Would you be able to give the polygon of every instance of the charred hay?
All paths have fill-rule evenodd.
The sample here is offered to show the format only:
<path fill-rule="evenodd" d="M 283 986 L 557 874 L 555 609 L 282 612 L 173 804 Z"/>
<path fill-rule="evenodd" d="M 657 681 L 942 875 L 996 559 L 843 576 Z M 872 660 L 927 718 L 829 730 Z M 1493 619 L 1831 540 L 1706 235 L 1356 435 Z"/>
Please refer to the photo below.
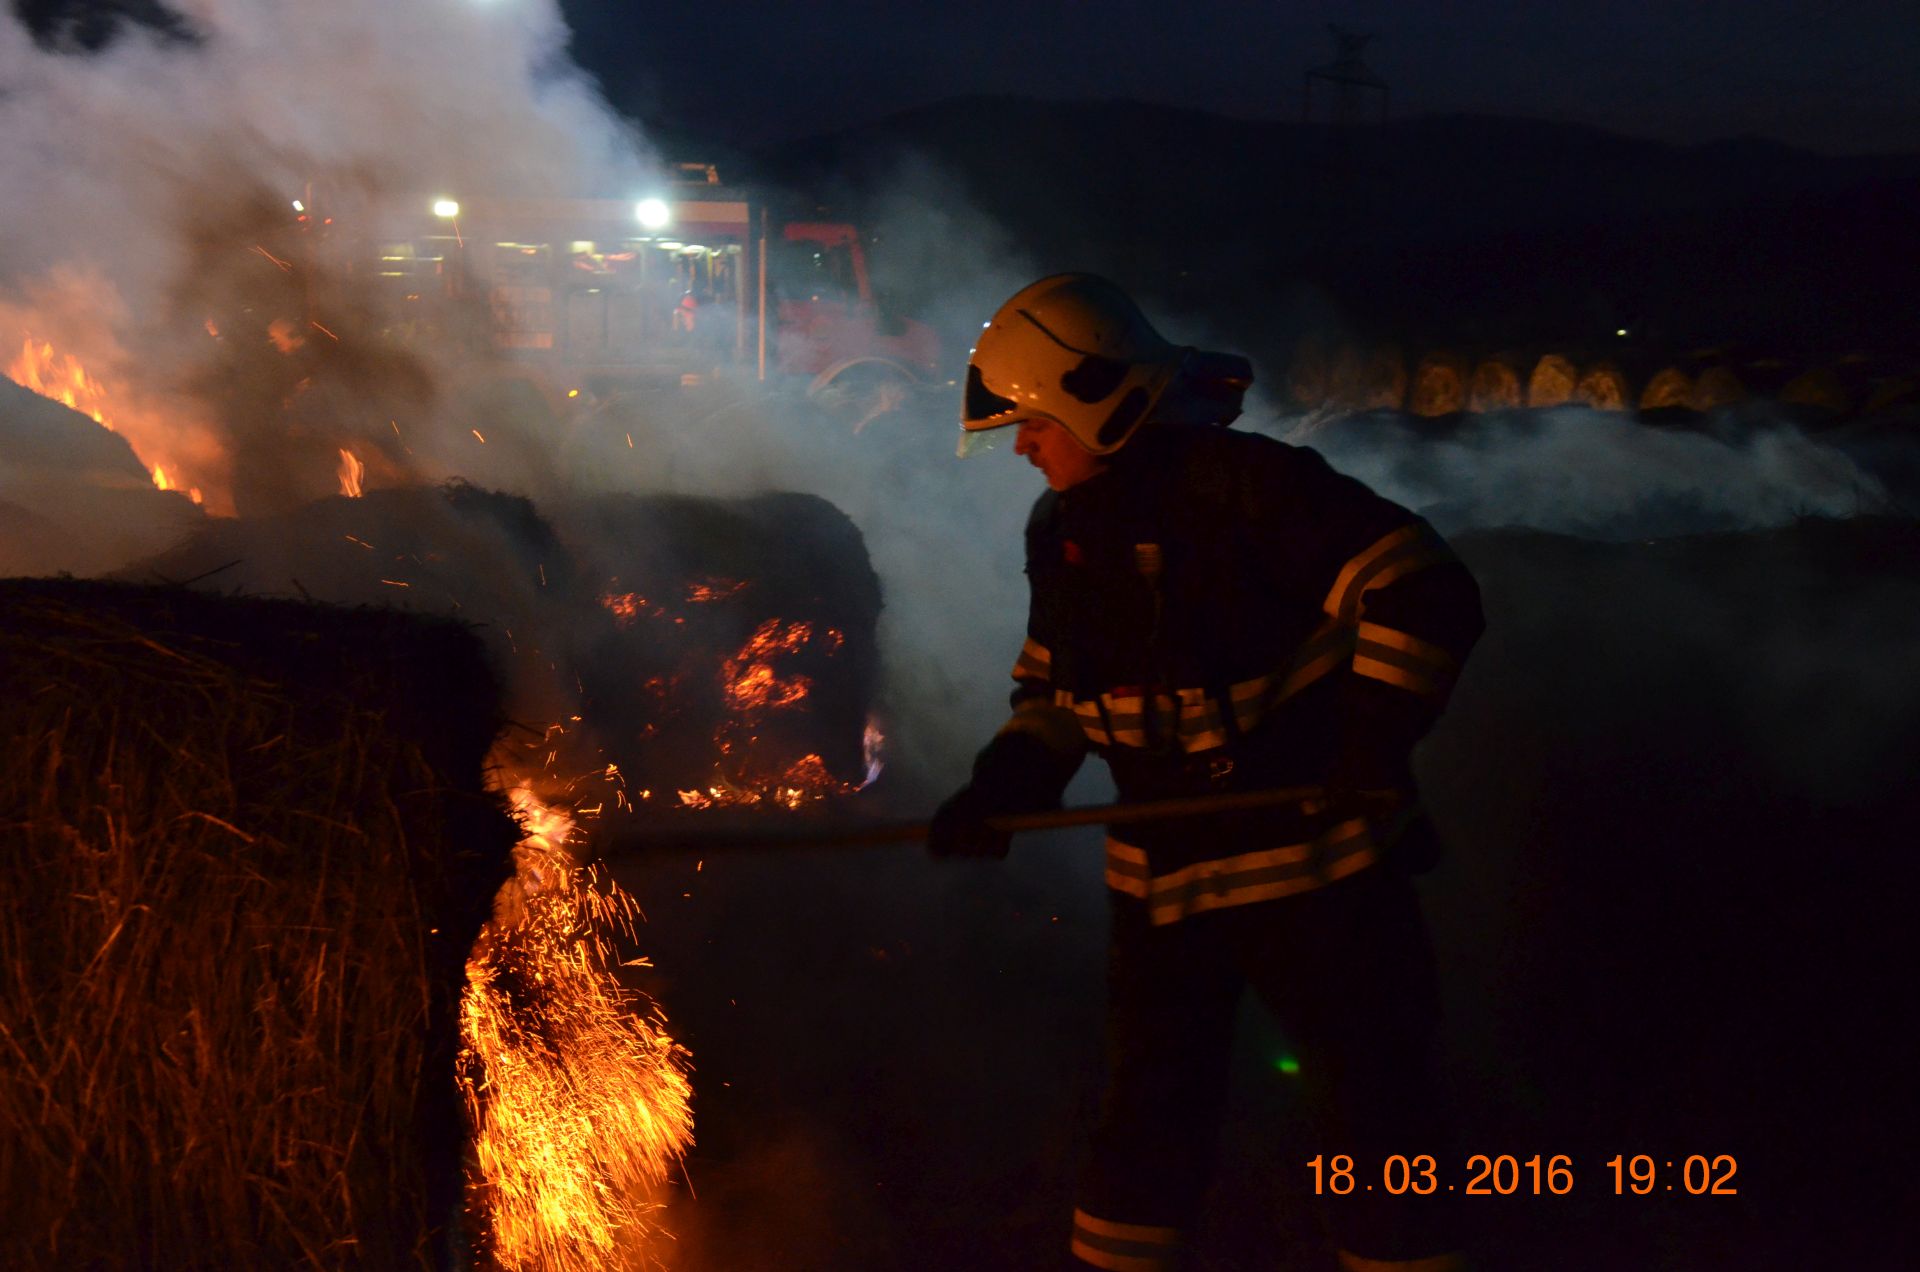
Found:
<path fill-rule="evenodd" d="M 863 739 L 879 676 L 878 623 L 883 597 L 860 530 L 831 503 L 812 495 L 781 491 L 732 501 L 670 496 L 611 496 L 567 510 L 558 520 L 600 596 L 594 623 L 578 628 L 575 657 L 585 715 L 596 725 L 609 759 L 665 791 L 727 787 L 743 793 L 771 790 L 810 755 L 819 761 L 813 783 L 859 784 L 867 775 Z"/>
<path fill-rule="evenodd" d="M 70 580 L 0 582 L 0 727 L 12 742 L 0 767 L 0 808 L 10 846 L 0 866 L 0 1261 L 10 1266 L 418 1266 L 438 1263 L 458 1195 L 460 1111 L 451 1086 L 463 965 L 517 834 L 482 784 L 482 763 L 497 727 L 498 695 L 477 641 L 459 625 L 399 614 Z"/>

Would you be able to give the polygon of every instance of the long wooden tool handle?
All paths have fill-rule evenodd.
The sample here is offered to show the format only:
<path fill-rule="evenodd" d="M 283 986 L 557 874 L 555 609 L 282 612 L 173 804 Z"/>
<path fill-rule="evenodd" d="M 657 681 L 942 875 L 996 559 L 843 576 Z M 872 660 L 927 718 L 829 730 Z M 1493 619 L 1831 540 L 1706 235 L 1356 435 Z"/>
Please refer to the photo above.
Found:
<path fill-rule="evenodd" d="M 927 840 L 929 822 L 888 822 L 832 828 L 800 826 L 779 828 L 757 825 L 676 833 L 662 827 L 657 834 L 639 830 L 616 836 L 604 853 L 609 856 L 676 851 L 721 852 L 746 849 L 852 848 Z M 1321 787 L 1288 787 L 1190 796 L 1138 803 L 1091 806 L 991 818 L 987 824 L 995 830 L 1012 833 L 1103 824 L 1114 825 L 1295 804 L 1325 797 Z"/>

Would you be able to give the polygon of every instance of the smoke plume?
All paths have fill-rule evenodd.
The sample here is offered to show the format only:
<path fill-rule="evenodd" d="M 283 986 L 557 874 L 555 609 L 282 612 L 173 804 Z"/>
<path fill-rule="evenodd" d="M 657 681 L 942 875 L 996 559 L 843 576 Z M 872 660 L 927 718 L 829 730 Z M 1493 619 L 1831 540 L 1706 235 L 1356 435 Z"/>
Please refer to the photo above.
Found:
<path fill-rule="evenodd" d="M 348 1 L 303 6 L 197 0 L 181 4 L 174 34 L 133 27 L 96 54 L 74 55 L 36 45 L 23 25 L 0 23 L 0 337 L 8 359 L 28 341 L 47 343 L 111 391 L 110 422 L 144 458 L 207 491 L 209 508 L 272 511 L 321 492 L 284 480 L 289 449 L 330 460 L 338 444 L 378 445 L 393 467 L 436 478 L 449 472 L 447 388 L 432 349 L 388 347 L 379 300 L 305 264 L 331 210 L 358 210 L 439 195 L 625 194 L 644 185 L 656 166 L 643 141 L 605 107 L 591 82 L 563 56 L 567 32 L 553 0 L 478 5 L 467 0 Z M 296 221 L 296 199 L 312 213 Z"/>

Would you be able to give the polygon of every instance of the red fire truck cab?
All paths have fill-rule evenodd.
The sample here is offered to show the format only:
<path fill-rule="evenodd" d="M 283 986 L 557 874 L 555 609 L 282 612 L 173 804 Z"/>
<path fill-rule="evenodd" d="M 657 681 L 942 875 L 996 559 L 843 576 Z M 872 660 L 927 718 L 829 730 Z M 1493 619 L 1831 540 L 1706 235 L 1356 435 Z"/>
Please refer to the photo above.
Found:
<path fill-rule="evenodd" d="M 925 384 L 939 369 L 938 339 L 927 324 L 887 314 L 875 300 L 864 242 L 853 224 L 832 221 L 782 219 L 743 191 L 722 186 L 706 165 L 690 165 L 706 179 L 679 184 L 644 200 L 421 198 L 417 208 L 388 209 L 380 216 L 376 261 L 365 261 L 416 337 L 447 339 L 474 356 L 510 365 L 555 398 L 666 380 L 689 386 L 727 374 L 797 384 L 823 399 L 853 383 Z"/>

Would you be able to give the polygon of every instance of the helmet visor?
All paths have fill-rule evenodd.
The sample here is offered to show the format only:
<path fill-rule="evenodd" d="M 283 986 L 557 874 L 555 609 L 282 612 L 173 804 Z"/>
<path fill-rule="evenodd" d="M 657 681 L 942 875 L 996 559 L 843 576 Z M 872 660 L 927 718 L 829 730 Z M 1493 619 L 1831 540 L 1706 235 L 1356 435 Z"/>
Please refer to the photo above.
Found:
<path fill-rule="evenodd" d="M 977 365 L 969 365 L 964 398 L 962 425 L 967 428 L 993 428 L 1014 421 L 1019 408 L 1015 401 L 1000 394 L 988 387 Z"/>
<path fill-rule="evenodd" d="M 1003 429 L 990 429 L 968 430 L 962 429 L 956 449 L 956 457 L 963 459 L 970 459 L 993 449 L 1004 434 Z"/>

